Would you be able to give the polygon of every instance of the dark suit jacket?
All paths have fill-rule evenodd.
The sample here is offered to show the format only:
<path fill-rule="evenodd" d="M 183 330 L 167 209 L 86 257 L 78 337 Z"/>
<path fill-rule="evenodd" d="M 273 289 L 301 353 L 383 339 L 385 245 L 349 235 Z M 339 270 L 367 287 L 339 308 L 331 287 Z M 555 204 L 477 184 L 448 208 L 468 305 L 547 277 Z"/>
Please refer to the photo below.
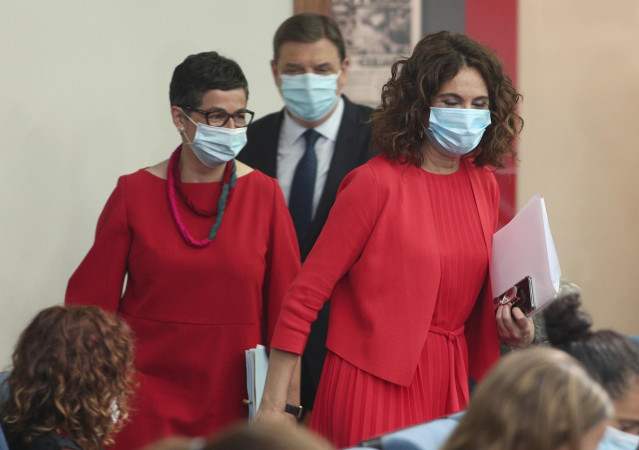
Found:
<path fill-rule="evenodd" d="M 333 204 L 340 184 L 345 175 L 374 156 L 374 152 L 370 149 L 371 125 L 365 123 L 370 117 L 373 110 L 366 106 L 353 103 L 343 96 L 345 102 L 343 115 L 337 135 L 334 154 L 330 166 L 325 186 L 318 205 L 308 238 L 301 244 L 300 253 L 303 262 L 318 238 Z M 277 178 L 277 155 L 280 131 L 285 112 L 282 110 L 264 117 L 249 125 L 247 132 L 247 144 L 238 157 L 240 161 L 272 177 Z M 328 326 L 328 302 L 321 312 L 312 327 L 303 359 L 302 404 L 307 408 L 311 408 L 313 403 L 326 352 L 325 344 Z"/>

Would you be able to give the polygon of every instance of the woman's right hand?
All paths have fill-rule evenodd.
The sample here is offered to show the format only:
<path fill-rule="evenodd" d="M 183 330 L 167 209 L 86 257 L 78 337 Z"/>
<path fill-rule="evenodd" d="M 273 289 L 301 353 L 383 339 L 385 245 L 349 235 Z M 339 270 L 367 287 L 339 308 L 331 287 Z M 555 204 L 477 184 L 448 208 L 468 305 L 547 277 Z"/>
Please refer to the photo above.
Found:
<path fill-rule="evenodd" d="M 272 348 L 269 357 L 269 365 L 266 377 L 264 390 L 260 405 L 253 421 L 262 422 L 274 422 L 296 424 L 296 417 L 292 414 L 285 412 L 286 402 L 299 402 L 299 393 L 296 389 L 297 398 L 289 398 L 291 382 L 300 358 L 300 356 L 296 354 L 280 350 L 276 348 Z"/>

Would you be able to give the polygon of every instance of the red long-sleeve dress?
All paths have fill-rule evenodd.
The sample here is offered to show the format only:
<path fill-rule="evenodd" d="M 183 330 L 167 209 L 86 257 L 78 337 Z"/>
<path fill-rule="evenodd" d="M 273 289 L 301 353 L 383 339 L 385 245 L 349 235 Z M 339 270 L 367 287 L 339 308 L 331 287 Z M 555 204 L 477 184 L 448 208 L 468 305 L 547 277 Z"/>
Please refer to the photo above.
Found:
<path fill-rule="evenodd" d="M 206 248 L 194 248 L 185 243 L 172 217 L 167 196 L 167 182 L 145 170 L 140 171 L 120 178 L 98 221 L 95 243 L 69 281 L 65 302 L 72 304 L 94 304 L 123 316 L 135 332 L 136 367 L 140 384 L 134 397 L 131 421 L 115 438 L 117 449 L 133 450 L 165 436 L 176 435 L 195 436 L 208 435 L 229 424 L 247 417 L 244 351 L 270 338 L 285 292 L 299 269 L 299 254 L 293 225 L 277 181 L 256 170 L 239 178 L 215 239 Z M 221 183 L 184 183 L 183 189 L 199 208 L 214 208 L 220 195 Z M 206 238 L 215 219 L 196 216 L 178 199 L 178 208 L 187 230 L 196 239 Z M 126 274 L 126 289 L 122 292 Z"/>
<path fill-rule="evenodd" d="M 462 159 L 459 170 L 451 175 L 435 175 L 418 168 L 400 165 L 380 156 L 352 172 L 345 178 L 323 232 L 288 293 L 272 342 L 274 348 L 301 353 L 310 322 L 327 297 L 331 296 L 331 312 L 327 345 L 329 349 L 313 412 L 311 427 L 328 438 L 339 448 L 357 444 L 360 440 L 461 410 L 468 402 L 468 377 L 480 378 L 498 357 L 498 338 L 488 280 L 492 238 L 497 223 L 498 189 L 492 173 L 476 167 L 468 159 Z"/>

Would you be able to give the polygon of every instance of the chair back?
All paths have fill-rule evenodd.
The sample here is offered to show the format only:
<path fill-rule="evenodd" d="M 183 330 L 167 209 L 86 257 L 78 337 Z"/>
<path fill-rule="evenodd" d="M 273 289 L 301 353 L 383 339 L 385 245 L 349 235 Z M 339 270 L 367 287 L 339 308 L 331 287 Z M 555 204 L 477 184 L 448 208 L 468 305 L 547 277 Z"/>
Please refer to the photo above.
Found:
<path fill-rule="evenodd" d="M 455 414 L 437 419 L 421 424 L 409 427 L 382 435 L 378 437 L 364 441 L 359 444 L 362 447 L 373 448 L 383 450 L 436 450 L 440 449 L 457 426 L 464 413 L 463 411 Z"/>

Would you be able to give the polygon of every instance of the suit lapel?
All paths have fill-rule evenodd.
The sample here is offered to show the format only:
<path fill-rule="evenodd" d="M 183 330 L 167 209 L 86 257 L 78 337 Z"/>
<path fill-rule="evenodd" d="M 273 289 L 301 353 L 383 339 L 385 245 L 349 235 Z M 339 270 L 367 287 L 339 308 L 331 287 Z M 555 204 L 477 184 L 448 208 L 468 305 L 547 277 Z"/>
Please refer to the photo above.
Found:
<path fill-rule="evenodd" d="M 273 117 L 272 123 L 267 124 L 266 131 L 262 141 L 264 146 L 263 151 L 263 164 L 260 166 L 263 168 L 263 172 L 270 177 L 277 178 L 277 158 L 280 132 L 284 116 L 284 110 Z"/>

